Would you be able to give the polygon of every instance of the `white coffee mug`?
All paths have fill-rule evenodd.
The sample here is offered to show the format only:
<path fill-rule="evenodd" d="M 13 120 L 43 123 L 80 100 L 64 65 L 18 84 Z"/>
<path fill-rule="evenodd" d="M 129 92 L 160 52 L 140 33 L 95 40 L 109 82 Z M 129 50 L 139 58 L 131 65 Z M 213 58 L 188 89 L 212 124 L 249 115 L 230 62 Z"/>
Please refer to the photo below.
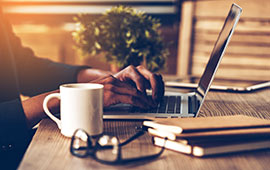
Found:
<path fill-rule="evenodd" d="M 43 108 L 45 112 L 50 118 L 56 122 L 61 132 L 64 136 L 71 137 L 76 129 L 83 129 L 90 135 L 98 135 L 103 133 L 103 85 L 99 84 L 87 83 L 75 83 L 73 84 L 65 84 L 60 86 L 60 93 L 54 93 L 49 95 L 45 97 L 43 104 Z M 60 99 L 60 120 L 53 115 L 49 110 L 47 105 L 50 99 L 55 98 Z"/>

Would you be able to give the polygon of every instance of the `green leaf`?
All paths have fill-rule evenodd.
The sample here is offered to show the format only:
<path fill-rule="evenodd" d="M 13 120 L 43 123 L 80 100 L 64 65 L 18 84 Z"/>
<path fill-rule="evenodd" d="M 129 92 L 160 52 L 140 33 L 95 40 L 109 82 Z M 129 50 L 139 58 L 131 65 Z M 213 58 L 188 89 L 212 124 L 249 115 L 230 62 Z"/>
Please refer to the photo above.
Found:
<path fill-rule="evenodd" d="M 97 36 L 98 36 L 100 32 L 98 27 L 95 27 L 95 33 L 93 33 Z"/>
<path fill-rule="evenodd" d="M 130 37 L 131 36 L 131 32 L 129 30 L 126 34 L 126 37 Z"/>
<path fill-rule="evenodd" d="M 94 55 L 92 56 L 96 55 L 97 51 L 96 53 L 96 50 L 92 50 L 91 55 Z"/>
<path fill-rule="evenodd" d="M 95 42 L 95 46 L 97 49 L 101 49 L 101 45 L 97 42 Z"/>
<path fill-rule="evenodd" d="M 149 38 L 150 36 L 150 34 L 148 30 L 145 30 L 145 34 L 146 38 Z"/>

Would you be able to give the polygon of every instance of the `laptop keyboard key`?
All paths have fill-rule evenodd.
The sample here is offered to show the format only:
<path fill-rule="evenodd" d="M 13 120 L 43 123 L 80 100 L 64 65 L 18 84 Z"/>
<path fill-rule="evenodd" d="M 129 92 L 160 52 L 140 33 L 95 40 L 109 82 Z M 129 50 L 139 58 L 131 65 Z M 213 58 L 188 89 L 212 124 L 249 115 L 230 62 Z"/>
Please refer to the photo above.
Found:
<path fill-rule="evenodd" d="M 169 96 L 168 101 L 167 113 L 175 113 L 176 100 L 176 96 Z"/>
<path fill-rule="evenodd" d="M 180 113 L 181 105 L 181 96 L 177 96 L 176 99 L 176 104 L 175 113 Z"/>
<path fill-rule="evenodd" d="M 156 112 L 161 113 L 165 113 L 167 109 L 167 106 L 168 96 L 164 96 L 160 103 L 159 102 L 158 111 Z"/>
<path fill-rule="evenodd" d="M 196 96 L 195 95 L 193 96 L 189 96 L 188 101 L 188 109 L 189 113 L 195 113 L 196 111 Z"/>

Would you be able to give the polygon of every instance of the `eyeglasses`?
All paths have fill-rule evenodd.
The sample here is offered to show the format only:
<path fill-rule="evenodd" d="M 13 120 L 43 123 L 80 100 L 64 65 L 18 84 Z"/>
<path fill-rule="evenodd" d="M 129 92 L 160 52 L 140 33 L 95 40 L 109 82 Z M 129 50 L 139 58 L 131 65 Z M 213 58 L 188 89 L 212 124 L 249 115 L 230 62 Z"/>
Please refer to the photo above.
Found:
<path fill-rule="evenodd" d="M 144 134 L 145 134 L 145 130 L 141 129 L 135 134 L 131 137 L 122 143 L 120 143 L 119 139 L 115 136 L 103 135 L 99 137 L 96 138 L 96 139 L 88 135 L 84 130 L 80 129 L 79 129 L 74 132 L 74 133 L 72 137 L 70 148 L 70 152 L 75 156 L 83 158 L 89 156 L 93 158 L 97 161 L 106 164 L 121 164 L 138 161 L 155 159 L 156 158 L 160 156 L 163 152 L 165 148 L 164 145 L 158 153 L 146 156 L 132 158 L 124 159 L 122 157 L 121 148 L 125 145 L 136 139 Z M 165 146 L 165 141 L 164 144 Z"/>

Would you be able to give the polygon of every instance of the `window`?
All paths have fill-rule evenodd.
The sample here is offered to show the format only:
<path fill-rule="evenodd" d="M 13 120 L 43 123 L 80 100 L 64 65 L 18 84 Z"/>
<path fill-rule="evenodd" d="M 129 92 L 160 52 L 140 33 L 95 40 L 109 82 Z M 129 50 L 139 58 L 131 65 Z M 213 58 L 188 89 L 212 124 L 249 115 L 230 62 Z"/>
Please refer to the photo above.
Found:
<path fill-rule="evenodd" d="M 99 57 L 92 59 L 91 57 L 91 63 L 88 61 L 82 61 L 75 52 L 72 47 L 74 43 L 71 37 L 71 33 L 74 29 L 74 24 L 73 17 L 80 13 L 86 13 L 94 15 L 99 15 L 114 6 L 121 4 L 130 6 L 142 11 L 144 11 L 149 14 L 160 19 L 162 23 L 162 30 L 165 40 L 171 43 L 170 52 L 171 54 L 167 61 L 168 66 L 165 72 L 171 74 L 175 74 L 176 70 L 176 61 L 178 34 L 178 25 L 180 12 L 178 12 L 179 5 L 178 4 L 182 0 L 2 0 L 3 5 L 3 9 L 9 18 L 13 26 L 15 33 L 21 38 L 24 45 L 29 46 L 34 50 L 37 56 L 70 64 L 85 64 L 102 69 L 109 69 L 108 64 L 100 61 Z"/>

